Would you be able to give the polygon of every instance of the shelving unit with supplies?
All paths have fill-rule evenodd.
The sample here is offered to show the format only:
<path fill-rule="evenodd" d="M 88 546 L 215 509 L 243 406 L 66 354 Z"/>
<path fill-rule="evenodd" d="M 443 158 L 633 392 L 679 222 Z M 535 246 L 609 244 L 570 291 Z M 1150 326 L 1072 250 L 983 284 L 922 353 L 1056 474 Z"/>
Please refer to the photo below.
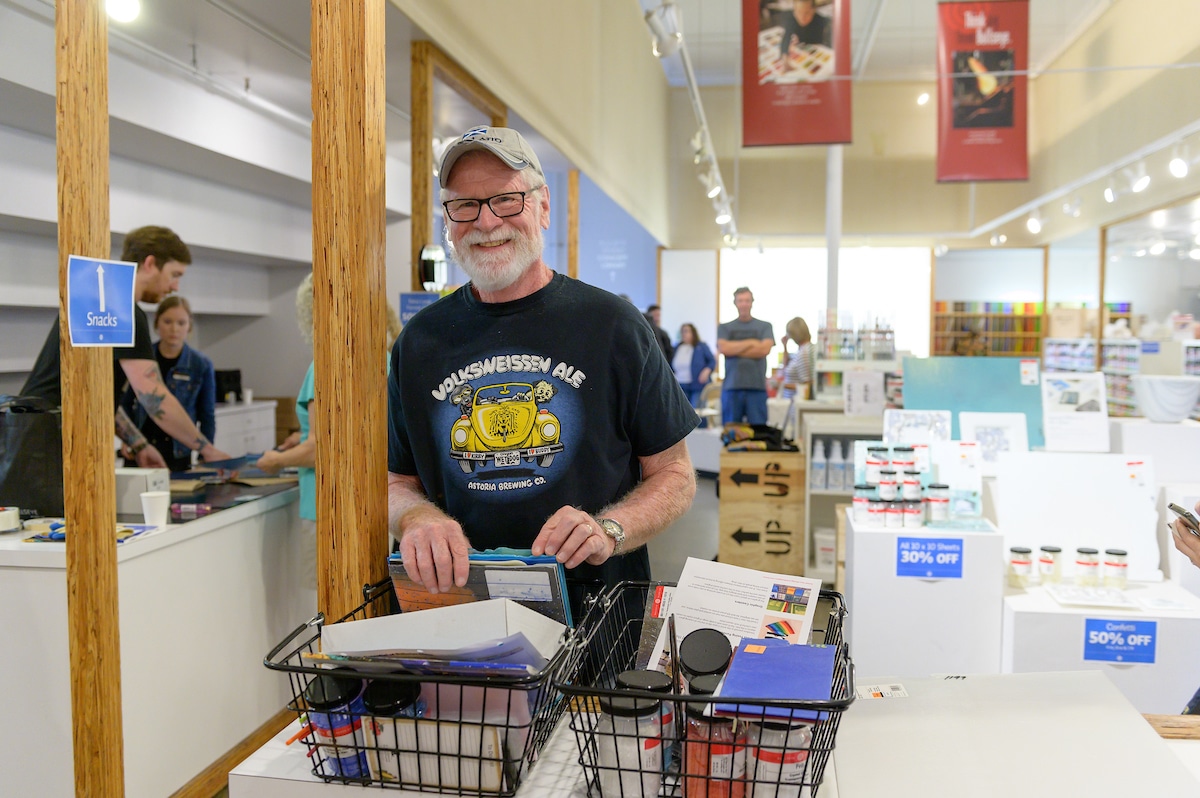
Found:
<path fill-rule="evenodd" d="M 1182 374 L 1200 377 L 1200 340 L 1181 341 Z M 1199 402 L 1190 415 L 1193 420 L 1200 420 L 1200 404 Z"/>
<path fill-rule="evenodd" d="M 911 354 L 907 351 L 897 353 L 897 359 L 884 360 L 819 359 L 815 361 L 814 374 L 815 399 L 822 401 L 840 401 L 843 396 L 843 374 L 848 371 L 884 371 L 886 384 L 888 375 L 900 375 L 902 371 L 902 357 Z"/>
<path fill-rule="evenodd" d="M 1096 340 L 1089 338 L 1045 338 L 1043 342 L 1044 349 L 1043 362 L 1043 370 L 1050 372 L 1092 372 L 1096 370 Z"/>
<path fill-rule="evenodd" d="M 1109 416 L 1117 417 L 1140 416 L 1133 386 L 1132 377 L 1137 374 L 1166 375 L 1178 375 L 1186 373 L 1186 352 L 1183 341 L 1145 341 L 1138 339 L 1104 339 L 1101 343 L 1101 370 L 1105 375 L 1106 390 Z"/>
<path fill-rule="evenodd" d="M 980 354 L 990 356 L 1035 357 L 1041 355 L 1044 324 L 1044 302 L 1007 302 L 935 301 L 931 327 L 933 339 L 932 354 L 936 356 L 954 356 L 956 342 L 974 332 L 984 342 Z"/>

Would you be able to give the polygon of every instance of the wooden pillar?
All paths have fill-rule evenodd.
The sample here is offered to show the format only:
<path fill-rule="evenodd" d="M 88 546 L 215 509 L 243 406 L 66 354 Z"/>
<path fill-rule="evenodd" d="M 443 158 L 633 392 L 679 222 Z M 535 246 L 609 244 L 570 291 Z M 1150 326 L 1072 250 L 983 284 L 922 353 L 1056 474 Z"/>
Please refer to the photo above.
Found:
<path fill-rule="evenodd" d="M 123 745 L 115 524 L 115 473 L 112 467 L 114 420 L 111 348 L 72 348 L 69 342 L 66 301 L 68 255 L 110 258 L 109 211 L 109 156 L 107 24 L 102 3 L 91 0 L 60 0 L 56 6 L 56 123 L 60 331 L 65 515 L 70 529 L 66 546 L 74 779 L 76 795 L 102 797 L 124 795 Z"/>
<path fill-rule="evenodd" d="M 578 279 L 579 257 L 579 169 L 570 169 L 567 176 L 567 275 L 572 278 Z"/>
<path fill-rule="evenodd" d="M 420 252 L 425 245 L 435 243 L 432 239 L 434 204 L 432 172 L 434 166 L 433 139 L 433 100 L 435 80 L 441 80 L 484 114 L 492 126 L 507 126 L 507 108 L 493 93 L 430 41 L 413 41 L 411 45 L 411 121 L 412 151 L 411 291 L 423 291 L 420 275 Z M 467 131 L 455 131 L 460 135 Z"/>
<path fill-rule="evenodd" d="M 337 618 L 362 603 L 362 586 L 386 576 L 387 539 L 386 480 L 385 294 L 385 0 L 314 0 L 312 4 L 313 206 L 313 253 L 316 471 L 318 607 L 329 618 Z"/>

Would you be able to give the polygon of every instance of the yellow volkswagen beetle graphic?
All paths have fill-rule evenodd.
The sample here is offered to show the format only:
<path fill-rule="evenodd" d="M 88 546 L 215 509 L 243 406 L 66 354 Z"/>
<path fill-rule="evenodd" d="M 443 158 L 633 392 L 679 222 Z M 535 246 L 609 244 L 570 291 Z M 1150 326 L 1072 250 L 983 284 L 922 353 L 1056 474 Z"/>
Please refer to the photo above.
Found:
<path fill-rule="evenodd" d="M 539 400 L 548 401 L 553 394 L 527 383 L 512 382 L 481 387 L 472 394 L 462 391 L 454 398 L 462 413 L 451 429 L 451 456 L 465 473 L 472 473 L 477 467 L 490 461 L 497 468 L 518 466 L 522 460 L 544 467 L 550 466 L 556 454 L 564 449 L 560 441 L 560 426 L 557 417 L 547 409 L 538 407 Z"/>

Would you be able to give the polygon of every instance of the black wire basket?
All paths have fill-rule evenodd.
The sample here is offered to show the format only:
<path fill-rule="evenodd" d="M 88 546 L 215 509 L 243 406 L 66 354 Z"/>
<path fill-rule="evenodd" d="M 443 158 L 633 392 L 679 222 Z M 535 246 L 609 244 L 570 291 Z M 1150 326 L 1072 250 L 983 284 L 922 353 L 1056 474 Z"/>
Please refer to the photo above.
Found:
<path fill-rule="evenodd" d="M 833 679 L 829 701 L 778 700 L 767 696 L 690 696 L 617 687 L 617 674 L 635 667 L 643 633 L 644 609 L 653 583 L 629 582 L 620 584 L 598 599 L 576 630 L 575 643 L 557 674 L 556 685 L 566 698 L 590 797 L 595 798 L 646 798 L 681 795 L 685 798 L 788 798 L 818 794 L 842 714 L 855 699 L 853 665 L 842 635 L 847 609 L 842 594 L 824 589 L 810 611 L 815 613 L 812 642 L 835 646 Z M 736 703 L 736 720 L 714 722 L 708 704 Z M 660 707 L 657 716 L 646 705 Z"/>
<path fill-rule="evenodd" d="M 296 738 L 307 747 L 313 774 L 326 781 L 458 795 L 512 796 L 565 711 L 565 701 L 553 684 L 553 674 L 563 665 L 573 636 L 567 629 L 556 653 L 540 671 L 469 676 L 417 670 L 398 670 L 396 665 L 361 661 L 329 663 L 313 657 L 319 655 L 324 616 L 319 614 L 285 638 L 264 658 L 265 667 L 288 674 L 294 697 L 288 706 L 298 714 L 302 727 Z M 390 614 L 393 605 L 390 579 L 364 588 L 365 602 L 338 622 Z M 384 714 L 379 706 L 388 700 L 390 709 Z"/>

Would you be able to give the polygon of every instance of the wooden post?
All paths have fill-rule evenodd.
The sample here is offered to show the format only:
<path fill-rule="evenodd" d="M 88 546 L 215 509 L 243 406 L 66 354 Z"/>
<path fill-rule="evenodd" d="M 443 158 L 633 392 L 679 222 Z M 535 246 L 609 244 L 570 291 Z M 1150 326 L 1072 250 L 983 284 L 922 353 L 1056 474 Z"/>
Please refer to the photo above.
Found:
<path fill-rule="evenodd" d="M 426 245 L 432 243 L 434 203 L 431 189 L 434 160 L 433 145 L 433 103 L 434 81 L 439 79 L 487 116 L 491 126 L 507 126 L 507 108 L 493 93 L 430 41 L 412 41 L 411 46 L 411 112 L 412 158 L 411 291 L 424 290 L 420 276 L 420 251 Z"/>
<path fill-rule="evenodd" d="M 313 258 L 316 469 L 318 608 L 333 620 L 362 604 L 362 586 L 386 576 L 387 538 L 386 482 L 385 293 L 385 47 L 385 0 L 316 0 L 312 3 L 313 207 Z"/>
<path fill-rule="evenodd" d="M 76 795 L 102 797 L 124 795 L 123 745 L 115 524 L 115 473 L 112 467 L 114 416 L 111 349 L 70 347 L 66 303 L 68 255 L 109 258 L 109 155 L 107 25 L 102 4 L 93 0 L 60 0 L 56 6 L 56 118 L 61 381 L 63 405 L 63 448 L 65 513 L 70 532 L 66 546 L 74 779 Z"/>
<path fill-rule="evenodd" d="M 579 261 L 579 169 L 570 169 L 567 175 L 567 275 L 572 278 L 578 279 Z"/>

